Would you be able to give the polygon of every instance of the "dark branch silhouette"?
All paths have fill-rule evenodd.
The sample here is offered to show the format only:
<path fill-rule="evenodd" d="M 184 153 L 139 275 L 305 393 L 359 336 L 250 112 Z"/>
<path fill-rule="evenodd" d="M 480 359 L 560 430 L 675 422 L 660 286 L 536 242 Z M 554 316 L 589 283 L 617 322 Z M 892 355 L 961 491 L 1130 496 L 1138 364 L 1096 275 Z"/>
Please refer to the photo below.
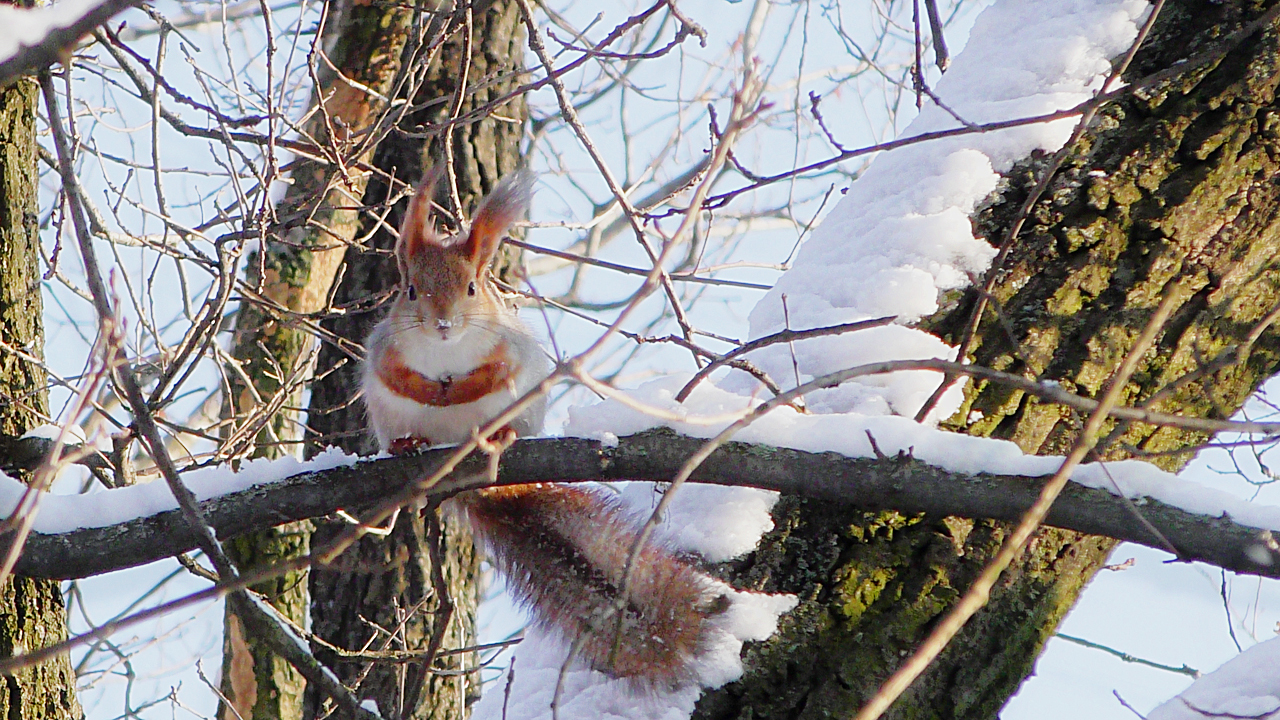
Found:
<path fill-rule="evenodd" d="M 744 443 L 729 443 L 715 452 L 690 478 L 694 482 L 762 488 L 856 508 L 1015 521 L 1032 505 L 1046 478 L 950 472 L 905 455 L 874 458 L 851 458 L 832 452 L 816 453 Z M 1238 573 L 1280 578 L 1280 549 L 1269 531 L 1237 524 L 1229 518 L 1198 515 L 1149 499 L 1135 507 L 1107 491 L 1070 484 L 1047 517 L 1049 525 L 1165 549 L 1165 539 L 1177 550 L 1181 561 L 1202 561 Z M 415 455 L 362 461 L 354 466 L 305 473 L 201 503 L 203 511 L 221 539 L 299 519 L 329 515 L 340 509 L 356 514 L 434 470 L 452 451 L 438 448 Z M 593 440 L 570 438 L 521 440 L 503 454 L 497 484 L 561 481 L 669 480 L 704 441 L 661 430 L 621 438 L 616 448 Z M 174 510 L 112 526 L 55 535 L 31 534 L 17 567 L 19 574 L 56 579 L 78 578 L 138 565 L 194 549 L 198 542 Z M 430 492 L 429 500 L 487 484 L 485 455 L 473 455 Z"/>

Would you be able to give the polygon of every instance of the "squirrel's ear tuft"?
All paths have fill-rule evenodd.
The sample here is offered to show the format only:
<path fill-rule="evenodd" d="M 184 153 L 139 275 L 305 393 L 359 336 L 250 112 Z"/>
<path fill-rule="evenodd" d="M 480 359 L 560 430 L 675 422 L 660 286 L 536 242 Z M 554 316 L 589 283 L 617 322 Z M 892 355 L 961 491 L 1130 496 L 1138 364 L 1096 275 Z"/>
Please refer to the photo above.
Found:
<path fill-rule="evenodd" d="M 403 263 L 409 258 L 419 253 L 425 244 L 439 245 L 442 239 L 436 231 L 431 218 L 431 206 L 433 197 L 441 175 L 439 168 L 433 168 L 426 173 L 421 183 L 411 199 L 407 212 L 401 225 L 399 239 L 396 246 L 397 257 Z"/>
<path fill-rule="evenodd" d="M 522 169 L 504 178 L 482 202 L 474 217 L 464 248 L 467 256 L 476 266 L 477 272 L 489 262 L 510 225 L 527 212 L 532 196 L 535 177 L 531 171 Z"/>

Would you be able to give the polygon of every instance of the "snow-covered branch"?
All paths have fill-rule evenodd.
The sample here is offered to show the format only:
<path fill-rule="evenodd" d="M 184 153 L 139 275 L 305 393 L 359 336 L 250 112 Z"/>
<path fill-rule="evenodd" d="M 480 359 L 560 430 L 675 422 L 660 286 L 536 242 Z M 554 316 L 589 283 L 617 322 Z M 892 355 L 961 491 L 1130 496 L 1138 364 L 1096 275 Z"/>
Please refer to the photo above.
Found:
<path fill-rule="evenodd" d="M 119 13 L 133 6 L 141 4 L 140 0 L 65 0 L 53 6 L 27 9 L 9 6 L 0 6 L 0 21 L 7 30 L 0 37 L 0 88 L 4 88 L 20 76 L 59 61 L 87 34 Z"/>
<path fill-rule="evenodd" d="M 856 508 L 1016 521 L 1034 501 L 1045 478 L 1008 474 L 972 474 L 946 470 L 905 455 L 854 459 L 832 452 L 816 453 L 745 443 L 729 443 L 711 456 L 693 475 L 694 482 L 762 488 Z M 1236 572 L 1280 578 L 1280 550 L 1268 529 L 1241 525 L 1225 513 L 1214 517 L 1193 513 L 1150 498 L 1133 503 L 1109 492 L 1072 483 L 1054 505 L 1047 522 L 1051 525 L 1164 549 L 1166 539 L 1184 560 L 1209 563 Z M 221 538 L 300 519 L 328 515 L 341 508 L 354 512 L 392 495 L 437 466 L 451 450 L 438 448 L 418 455 L 368 460 L 348 465 L 299 473 L 203 501 L 203 510 Z M 498 477 L 500 485 L 552 480 L 569 481 L 669 480 L 704 441 L 661 430 L 620 438 L 615 448 L 594 440 L 572 438 L 520 440 L 504 454 Z M 58 534 L 33 533 L 17 567 L 22 574 L 53 578 L 82 577 L 149 562 L 195 548 L 196 541 L 174 509 L 101 527 L 78 529 Z M 486 458 L 474 455 L 430 493 L 436 499 L 482 483 Z M 42 512 L 57 512 L 57 497 L 47 497 Z"/>

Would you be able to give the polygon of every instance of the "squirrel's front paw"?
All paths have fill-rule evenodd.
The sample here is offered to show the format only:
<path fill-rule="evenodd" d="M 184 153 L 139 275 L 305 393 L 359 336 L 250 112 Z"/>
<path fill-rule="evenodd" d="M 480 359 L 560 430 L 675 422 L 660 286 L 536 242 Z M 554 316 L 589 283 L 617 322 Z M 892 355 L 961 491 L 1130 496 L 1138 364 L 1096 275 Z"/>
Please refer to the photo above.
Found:
<path fill-rule="evenodd" d="M 387 450 L 388 453 L 394 455 L 406 454 L 417 451 L 418 449 L 431 446 L 433 444 L 428 438 L 407 436 L 392 441 Z"/>

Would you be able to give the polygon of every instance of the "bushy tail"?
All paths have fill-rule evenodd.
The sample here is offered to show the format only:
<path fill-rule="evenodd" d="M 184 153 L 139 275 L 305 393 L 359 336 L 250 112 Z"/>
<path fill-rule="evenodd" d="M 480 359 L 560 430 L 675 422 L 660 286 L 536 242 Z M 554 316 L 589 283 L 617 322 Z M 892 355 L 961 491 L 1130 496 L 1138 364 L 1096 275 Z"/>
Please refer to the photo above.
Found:
<path fill-rule="evenodd" d="M 580 638 L 580 654 L 594 669 L 650 687 L 683 685 L 696 679 L 690 663 L 706 646 L 710 618 L 726 609 L 729 601 L 706 577 L 651 539 L 638 557 L 619 623 L 619 602 L 627 559 L 637 535 L 637 526 L 609 493 L 597 489 L 544 483 L 473 491 L 456 498 L 477 534 L 488 548 L 518 598 L 531 609 L 537 624 L 561 632 L 570 643 Z"/>

